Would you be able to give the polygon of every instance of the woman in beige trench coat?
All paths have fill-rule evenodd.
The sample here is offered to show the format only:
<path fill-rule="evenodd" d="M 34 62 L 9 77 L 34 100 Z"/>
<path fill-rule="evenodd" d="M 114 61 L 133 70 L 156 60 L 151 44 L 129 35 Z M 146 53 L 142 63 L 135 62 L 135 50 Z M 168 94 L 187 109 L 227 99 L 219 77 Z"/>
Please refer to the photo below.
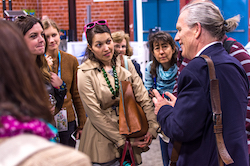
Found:
<path fill-rule="evenodd" d="M 140 103 L 148 119 L 149 127 L 148 133 L 142 138 L 130 139 L 132 145 L 137 165 L 141 163 L 141 152 L 145 150 L 151 142 L 152 138 L 156 138 L 157 134 L 157 130 L 159 127 L 154 114 L 153 102 L 151 101 L 141 79 L 135 69 L 131 60 L 128 60 L 128 66 L 129 70 L 127 70 L 121 66 L 120 58 L 114 55 L 114 46 L 110 31 L 105 20 L 99 20 L 85 25 L 84 29 L 87 37 L 88 45 L 86 51 L 87 55 L 87 59 L 78 69 L 78 89 L 83 105 L 88 117 L 81 136 L 79 150 L 89 155 L 94 165 L 102 166 L 107 165 L 111 166 L 119 165 L 119 159 L 121 156 L 121 151 L 126 139 L 124 136 L 119 134 L 119 128 L 118 121 L 119 117 L 118 113 L 119 97 L 119 81 L 131 81 L 136 100 Z"/>

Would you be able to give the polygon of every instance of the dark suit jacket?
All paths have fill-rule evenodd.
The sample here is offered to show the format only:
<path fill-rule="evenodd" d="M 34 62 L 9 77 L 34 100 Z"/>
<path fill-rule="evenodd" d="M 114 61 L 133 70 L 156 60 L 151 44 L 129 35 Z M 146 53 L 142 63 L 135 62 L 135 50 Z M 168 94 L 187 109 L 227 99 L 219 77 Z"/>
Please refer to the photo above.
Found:
<path fill-rule="evenodd" d="M 196 57 L 184 68 L 179 77 L 178 82 L 178 94 L 176 103 L 174 108 L 170 106 L 162 106 L 158 114 L 157 118 L 165 134 L 171 138 L 171 141 L 169 147 L 169 154 L 171 155 L 173 140 L 182 141 L 182 145 L 178 162 L 177 163 L 178 166 L 217 166 L 218 164 L 215 135 L 213 131 L 212 111 L 211 107 L 209 87 L 209 81 L 208 68 L 205 60 L 200 57 Z M 247 99 L 249 83 L 244 70 L 238 60 L 228 55 L 220 42 L 209 47 L 202 52 L 202 54 L 208 55 L 213 61 L 215 65 L 216 75 L 219 80 L 219 84 L 221 101 L 221 107 L 223 114 L 222 120 L 223 122 L 223 135 L 226 147 L 234 161 L 234 165 L 238 166 L 240 165 L 244 166 L 248 165 L 248 158 L 247 143 L 245 129 L 245 122 L 247 105 L 248 101 Z"/>

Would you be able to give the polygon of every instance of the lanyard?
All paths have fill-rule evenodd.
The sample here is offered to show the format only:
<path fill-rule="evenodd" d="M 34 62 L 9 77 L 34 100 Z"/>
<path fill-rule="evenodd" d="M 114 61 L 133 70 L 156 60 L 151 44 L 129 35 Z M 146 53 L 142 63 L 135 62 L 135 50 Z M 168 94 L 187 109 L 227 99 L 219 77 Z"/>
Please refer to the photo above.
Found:
<path fill-rule="evenodd" d="M 59 63 L 58 70 L 58 74 L 56 74 L 60 77 L 58 78 L 61 78 L 61 56 L 60 51 L 58 51 L 58 55 Z M 44 54 L 45 56 L 46 58 L 46 54 Z"/>
<path fill-rule="evenodd" d="M 60 79 L 61 77 L 61 56 L 60 51 L 58 51 L 58 56 L 59 62 L 58 71 L 58 75 Z"/>

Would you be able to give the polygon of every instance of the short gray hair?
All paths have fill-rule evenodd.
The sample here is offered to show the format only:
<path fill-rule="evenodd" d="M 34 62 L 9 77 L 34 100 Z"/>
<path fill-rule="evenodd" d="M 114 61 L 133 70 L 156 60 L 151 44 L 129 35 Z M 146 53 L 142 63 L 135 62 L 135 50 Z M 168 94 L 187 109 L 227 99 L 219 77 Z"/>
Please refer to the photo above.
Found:
<path fill-rule="evenodd" d="M 240 22 L 240 16 L 238 15 L 233 17 L 226 20 L 225 21 L 218 7 L 211 3 L 205 2 L 200 2 L 202 3 L 197 3 L 189 4 L 183 7 L 180 13 L 187 10 L 188 13 L 186 18 L 185 21 L 190 28 L 192 28 L 196 23 L 200 23 L 202 27 L 208 31 L 212 36 L 217 38 L 220 40 L 222 39 L 226 32 L 230 32 L 234 30 L 238 25 L 239 20 Z"/>

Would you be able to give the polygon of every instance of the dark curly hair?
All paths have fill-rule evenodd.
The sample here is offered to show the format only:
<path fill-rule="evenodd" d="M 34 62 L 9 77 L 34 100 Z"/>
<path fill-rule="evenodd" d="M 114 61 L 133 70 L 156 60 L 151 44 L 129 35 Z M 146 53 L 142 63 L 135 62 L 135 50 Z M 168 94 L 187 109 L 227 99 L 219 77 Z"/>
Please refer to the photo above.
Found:
<path fill-rule="evenodd" d="M 169 44 L 170 44 L 171 48 L 174 49 L 175 49 L 175 51 L 172 56 L 172 58 L 170 62 L 170 65 L 173 66 L 177 61 L 178 47 L 170 34 L 162 31 L 159 31 L 149 36 L 149 42 L 148 40 L 149 49 L 152 54 L 153 55 L 154 53 L 154 42 L 161 42 L 159 41 L 165 42 Z M 158 67 L 160 63 L 158 62 L 154 56 L 153 57 L 152 55 L 153 63 L 151 65 L 151 69 L 150 74 L 151 72 L 152 77 L 156 77 L 157 76 L 156 72 L 156 68 Z"/>

